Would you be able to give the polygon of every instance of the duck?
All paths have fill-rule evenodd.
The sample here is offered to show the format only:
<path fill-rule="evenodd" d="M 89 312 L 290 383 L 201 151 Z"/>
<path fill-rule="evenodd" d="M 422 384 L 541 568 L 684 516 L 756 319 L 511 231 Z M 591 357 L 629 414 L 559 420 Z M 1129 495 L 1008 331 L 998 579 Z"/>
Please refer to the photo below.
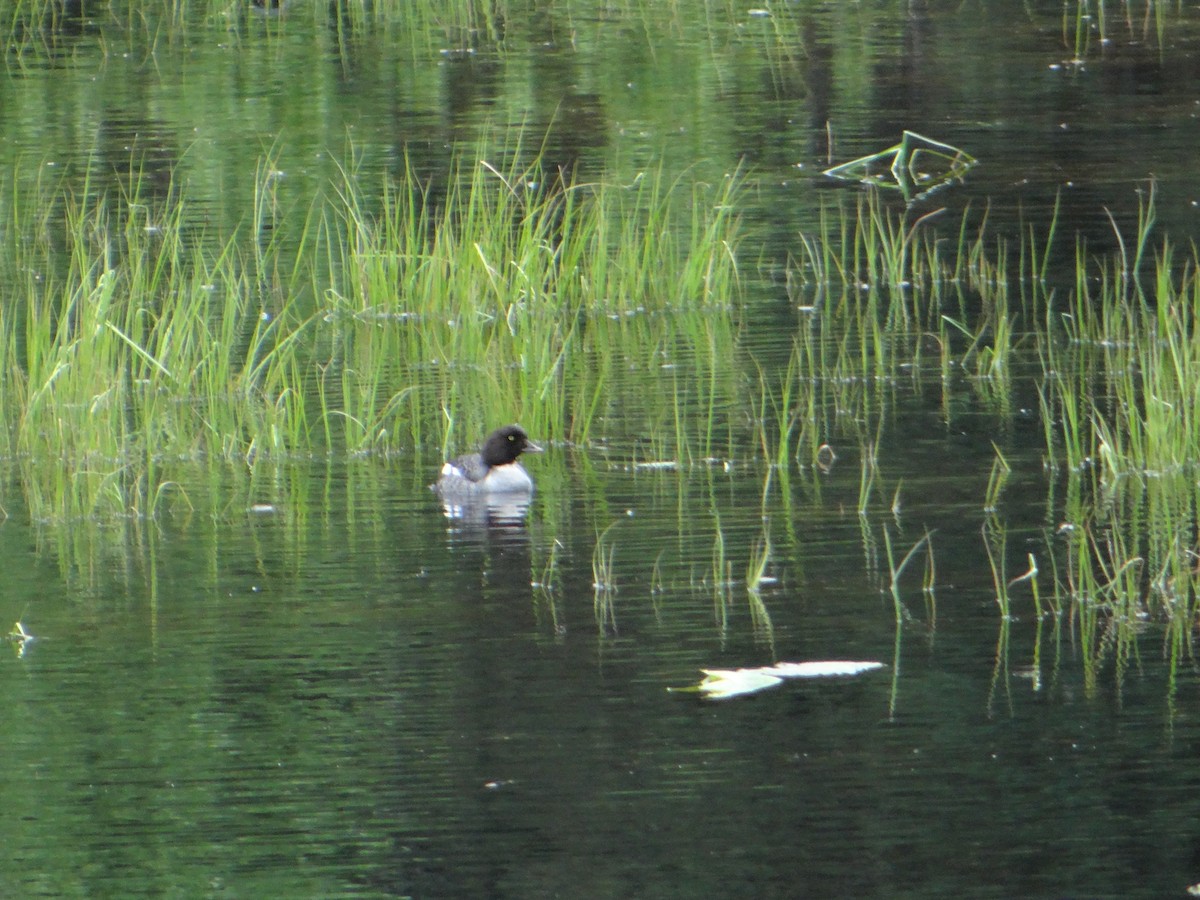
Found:
<path fill-rule="evenodd" d="M 498 428 L 490 433 L 478 452 L 466 454 L 444 463 L 439 478 L 434 487 L 441 495 L 466 496 L 501 494 L 533 494 L 535 482 L 517 460 L 524 453 L 541 453 L 543 448 L 533 442 L 519 425 L 513 424 Z"/>

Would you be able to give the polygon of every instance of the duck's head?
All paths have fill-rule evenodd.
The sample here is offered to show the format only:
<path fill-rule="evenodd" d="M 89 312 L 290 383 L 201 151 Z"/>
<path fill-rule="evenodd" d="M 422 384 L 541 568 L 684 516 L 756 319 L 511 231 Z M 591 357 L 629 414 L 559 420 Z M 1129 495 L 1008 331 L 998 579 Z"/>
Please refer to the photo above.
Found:
<path fill-rule="evenodd" d="M 522 453 L 542 452 L 542 447 L 531 441 L 526 433 L 519 425 L 513 424 L 496 429 L 488 437 L 481 451 L 485 463 L 490 467 L 510 464 L 516 461 Z"/>

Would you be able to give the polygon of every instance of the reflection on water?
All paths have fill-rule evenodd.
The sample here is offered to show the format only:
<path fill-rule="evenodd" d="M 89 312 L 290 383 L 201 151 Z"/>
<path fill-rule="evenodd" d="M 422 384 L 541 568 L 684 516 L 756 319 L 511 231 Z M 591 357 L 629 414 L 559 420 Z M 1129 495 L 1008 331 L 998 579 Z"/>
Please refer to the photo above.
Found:
<path fill-rule="evenodd" d="M 28 536 L 12 521 L 0 533 L 9 572 L 4 608 L 39 639 L 0 661 L 6 706 L 3 839 L 8 852 L 0 876 L 5 895 L 366 896 L 626 897 L 769 896 L 1172 896 L 1194 878 L 1196 673 L 1180 668 L 1170 693 L 1155 633 L 1144 633 L 1140 669 L 1115 684 L 1110 671 L 1091 690 L 1065 631 L 1021 613 L 1001 630 L 980 536 L 939 528 L 936 628 L 911 587 L 900 632 L 878 577 L 862 565 L 862 536 L 853 466 L 824 475 L 820 499 L 799 488 L 787 528 L 774 535 L 770 578 L 759 586 L 759 600 L 771 613 L 773 647 L 759 641 L 741 574 L 761 535 L 760 484 L 736 469 L 707 480 L 617 465 L 587 489 L 565 487 L 552 468 L 573 462 L 554 452 L 544 460 L 545 486 L 521 527 L 447 518 L 429 490 L 340 472 L 310 488 L 329 502 L 320 515 L 303 514 L 298 494 L 276 514 L 215 527 L 196 521 L 158 534 L 151 557 L 133 557 L 136 571 L 93 570 L 86 590 L 69 590 L 41 563 L 29 566 Z M 892 677 L 786 682 L 767 693 L 715 703 L 666 691 L 704 669 L 760 665 L 782 659 L 879 659 L 896 668 Z M 950 498 L 963 487 L 949 468 L 905 509 L 910 520 L 950 525 L 970 514 Z M 598 628 L 593 607 L 591 552 L 613 510 L 621 517 L 604 539 L 612 548 L 612 627 Z M 722 529 L 732 583 L 712 583 L 712 527 Z"/>
<path fill-rule="evenodd" d="M 523 528 L 532 497 L 527 495 L 492 494 L 484 497 L 472 498 L 442 499 L 443 512 L 447 518 L 467 528 L 519 529 Z"/>
<path fill-rule="evenodd" d="M 0 896 L 829 897 L 1169 897 L 1200 881 L 1197 700 L 1191 621 L 1143 621 L 1143 581 L 1171 581 L 1126 562 L 1155 555 L 1110 529 L 1075 544 L 1057 526 L 1086 505 L 1044 477 L 1037 408 L 1039 388 L 1017 370 L 994 382 L 888 355 L 881 339 L 867 378 L 813 378 L 870 343 L 769 285 L 690 324 L 646 311 L 646 297 L 609 298 L 640 313 L 579 322 L 590 355 L 564 360 L 562 385 L 600 410 L 587 448 L 547 454 L 533 502 L 441 506 L 419 461 L 234 466 L 194 472 L 162 519 L 29 527 L 11 484 L 0 528 L 3 730 Z M 284 15 L 236 15 L 160 40 L 158 27 L 80 18 L 77 3 L 51 33 L 10 55 L 0 155 L 32 181 L 56 171 L 81 195 L 139 172 L 152 200 L 186 181 L 196 214 L 223 235 L 252 219 L 261 243 L 329 187 L 336 159 L 353 156 L 365 177 L 411 167 L 437 206 L 456 146 L 513 120 L 540 137 L 544 184 L 585 184 L 596 170 L 629 185 L 651 165 L 713 182 L 748 160 L 754 181 L 743 212 L 752 237 L 742 270 L 783 271 L 832 190 L 816 173 L 886 145 L 907 128 L 938 136 L 980 160 L 938 203 L 990 207 L 993 221 L 1044 213 L 1061 194 L 1061 228 L 1104 247 L 1137 210 L 1135 186 L 1152 171 L 1162 182 L 1161 227 L 1180 236 L 1195 230 L 1195 15 L 1182 7 L 1143 16 L 1078 17 L 1071 36 L 1061 7 L 797 4 L 755 12 L 627 16 L 615 5 L 539 8 L 477 23 L 364 25 L 293 3 Z M 708 670 L 826 659 L 884 660 L 890 677 L 790 683 L 717 705 L 666 690 Z M 1186 474 L 1175 485 L 1127 479 L 1106 500 L 1137 527 L 1194 487 Z M 749 398 L 789 361 L 804 416 Z M 932 590 L 915 564 L 894 579 L 900 558 L 931 533 Z M 271 196 L 256 195 L 258 158 L 276 147 Z M 987 485 L 1000 427 L 1012 475 Z M 1077 605 L 1049 585 L 1097 585 L 1097 602 Z M 935 318 L 888 340 L 935 343 Z M 1161 557 L 1185 532 L 1142 528 Z M 1041 597 L 1021 577 L 1033 553 L 1044 567 Z M 822 467 L 794 449 L 837 445 Z M 57 242 L 62 214 L 46 213 L 44 241 Z M 760 412 L 782 423 L 747 439 Z M 137 217 L 125 237 L 156 228 Z"/>

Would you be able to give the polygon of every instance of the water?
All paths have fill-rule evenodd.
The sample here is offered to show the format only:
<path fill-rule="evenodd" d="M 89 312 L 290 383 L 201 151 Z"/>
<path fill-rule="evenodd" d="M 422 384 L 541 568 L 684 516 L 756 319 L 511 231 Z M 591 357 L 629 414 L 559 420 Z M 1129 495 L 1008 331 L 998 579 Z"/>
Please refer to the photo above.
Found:
<path fill-rule="evenodd" d="M 674 473 L 616 472 L 597 493 L 539 497 L 528 529 L 463 528 L 445 520 L 433 494 L 382 478 L 355 504 L 299 525 L 285 513 L 246 515 L 214 528 L 167 528 L 154 538 L 153 571 L 105 571 L 73 591 L 47 571 L 16 580 L 5 605 L 26 599 L 25 620 L 39 639 L 0 661 L 6 707 L 2 885 L 6 895 L 659 897 L 730 896 L 1173 896 L 1190 877 L 1194 850 L 1197 675 L 1185 669 L 1170 690 L 1152 630 L 1118 690 L 1110 670 L 1089 690 L 1070 638 L 1044 634 L 1039 665 L 1032 667 L 1035 626 L 1027 616 L 1012 624 L 1007 653 L 997 656 L 1002 630 L 969 540 L 941 542 L 936 630 L 928 627 L 919 590 L 905 592 L 915 617 L 896 633 L 892 606 L 853 557 L 859 517 L 834 505 L 796 516 L 802 540 L 780 550 L 763 600 L 772 617 L 769 633 L 751 625 L 744 589 L 734 586 L 724 629 L 698 570 L 706 564 L 705 526 L 676 517 L 693 486 Z M 773 659 L 878 658 L 889 668 L 851 681 L 788 683 L 762 695 L 714 704 L 665 690 L 695 681 L 700 667 L 761 664 Z M 588 563 L 596 502 L 608 503 L 618 585 L 611 618 L 598 622 Z M 732 555 L 741 555 L 758 510 L 744 510 L 747 478 L 714 477 Z M 563 505 L 561 582 L 551 598 L 532 586 L 551 504 Z M 646 575 L 656 559 L 664 576 L 653 595 Z"/>
<path fill-rule="evenodd" d="M 190 499 L 157 522 L 31 524 L 16 483 L 5 486 L 0 623 L 19 621 L 37 639 L 0 648 L 3 738 L 0 894 L 7 896 L 340 897 L 1172 897 L 1200 879 L 1197 802 L 1198 675 L 1148 622 L 1131 650 L 1093 668 L 1070 623 L 1035 619 L 1029 593 L 1014 589 L 1013 621 L 1001 620 L 982 534 L 987 474 L 999 439 L 1015 469 L 1003 503 L 1009 578 L 1053 544 L 1062 506 L 1040 465 L 1041 426 L 1030 412 L 1005 420 L 969 391 L 942 410 L 934 377 L 897 390 L 879 446 L 880 482 L 860 515 L 861 446 L 849 426 L 828 436 L 839 457 L 833 469 L 772 474 L 715 450 L 712 462 L 678 470 L 649 467 L 639 375 L 613 375 L 613 404 L 589 447 L 556 447 L 528 464 L 540 486 L 526 525 L 498 528 L 447 519 L 427 486 L 439 464 L 419 448 L 400 458 L 192 472 L 182 486 Z M 160 191 L 183 179 L 201 217 L 222 228 L 244 221 L 261 154 L 274 148 L 283 209 L 304 213 L 352 142 L 368 175 L 397 170 L 406 153 L 430 179 L 445 173 L 450 146 L 512 122 L 546 134 L 550 161 L 628 180 L 651 162 L 710 179 L 748 162 L 747 226 L 765 281 L 752 283 L 736 347 L 765 363 L 785 359 L 798 316 L 770 281 L 823 201 L 849 192 L 818 176 L 824 166 L 890 146 L 906 127 L 965 148 L 981 160 L 966 182 L 927 203 L 991 205 L 999 229 L 1044 216 L 1061 193 L 1064 228 L 1101 247 L 1115 245 L 1107 210 L 1127 228 L 1148 176 L 1160 179 L 1160 228 L 1182 241 L 1195 232 L 1196 16 L 1170 9 L 1162 36 L 1132 13 L 1113 15 L 1077 65 L 1058 4 L 908 5 L 904 10 L 791 5 L 771 19 L 687 9 L 676 18 L 636 17 L 605 6 L 513 13 L 501 41 L 451 30 L 378 28 L 343 41 L 319 8 L 190 24 L 181 37 L 97 17 L 18 57 L 1 80 L 0 157 L 24 179 L 48 172 L 81 182 L 89 163 L 119 174 L 134 156 Z M 696 683 L 701 669 L 835 658 L 880 660 L 887 668 L 852 680 L 799 682 L 720 704 L 666 689 Z M 901 556 L 929 531 L 937 562 L 934 596 L 922 593 L 922 554 L 902 578 L 900 625 L 888 586 L 885 532 Z M 762 537 L 770 537 L 769 584 L 750 596 L 745 575 Z M 596 547 L 612 549 L 609 592 L 594 589 Z M 1017 374 L 1017 409 L 1037 408 L 1031 381 Z"/>

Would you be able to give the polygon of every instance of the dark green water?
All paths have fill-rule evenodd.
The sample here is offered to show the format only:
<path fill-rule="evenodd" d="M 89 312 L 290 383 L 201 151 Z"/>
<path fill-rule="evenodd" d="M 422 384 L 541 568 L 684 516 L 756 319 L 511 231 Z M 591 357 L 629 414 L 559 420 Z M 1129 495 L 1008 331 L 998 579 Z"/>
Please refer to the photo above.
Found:
<path fill-rule="evenodd" d="M 860 516 L 860 449 L 849 428 L 829 436 L 840 458 L 830 473 L 797 469 L 786 479 L 727 458 L 679 471 L 645 468 L 633 398 L 603 418 L 591 447 L 554 447 L 528 465 L 541 486 L 525 527 L 489 528 L 448 521 L 427 486 L 439 464 L 427 456 L 197 473 L 186 486 L 197 508 L 154 523 L 30 525 L 19 487 L 6 487 L 0 538 L 0 625 L 20 620 L 37 640 L 0 649 L 3 698 L 0 896 L 655 898 L 659 897 L 1172 898 L 1200 879 L 1200 679 L 1189 662 L 1172 668 L 1161 630 L 1148 623 L 1130 656 L 1089 671 L 1069 624 L 1035 620 L 1029 595 L 1014 590 L 1014 621 L 1000 618 L 980 529 L 994 439 L 1015 467 L 1002 507 L 1011 577 L 1050 542 L 1061 510 L 1040 465 L 1041 426 L 1019 410 L 1010 421 L 966 390 L 948 413 L 925 381 L 898 394 L 879 442 L 880 483 Z M 175 36 L 97 12 L 44 47 L 10 48 L 0 87 L 0 158 L 23 179 L 50 171 L 81 180 L 89 161 L 119 171 L 134 157 L 161 184 L 184 179 L 208 221 L 229 226 L 246 216 L 261 154 L 275 148 L 283 207 L 304 211 L 353 141 L 368 172 L 398 169 L 406 152 L 431 179 L 446 171 L 451 145 L 515 122 L 546 133 L 550 161 L 628 179 L 651 163 L 706 179 L 748 164 L 753 184 L 744 214 L 764 280 L 753 280 L 738 340 L 765 360 L 785 358 L 797 316 L 771 278 L 822 200 L 841 193 L 816 174 L 827 164 L 884 148 L 907 127 L 968 149 L 982 164 L 936 203 L 992 205 L 1002 229 L 1064 197 L 1063 227 L 1111 244 L 1106 208 L 1128 224 L 1148 176 L 1161 179 L 1160 226 L 1182 242 L 1195 234 L 1198 19 L 1192 10 L 1169 9 L 1161 35 L 1138 8 L 1110 18 L 1077 66 L 1058 4 L 791 4 L 771 19 L 691 6 L 663 19 L 588 5 L 520 11 L 493 37 L 392 25 L 342 39 L 319 5 L 268 18 L 238 11 Z M 880 660 L 887 668 L 852 681 L 791 683 L 757 696 L 711 704 L 666 688 L 694 683 L 701 669 L 835 658 Z M 902 554 L 932 528 L 937 564 L 935 606 L 921 593 L 921 558 L 904 577 L 902 625 L 886 588 L 885 528 Z M 743 582 L 763 529 L 771 538 L 770 582 L 754 607 Z M 616 592 L 594 591 L 593 552 L 608 527 Z M 713 583 L 716 548 L 723 546 L 733 584 Z M 1029 382 L 1017 381 L 1017 409 L 1037 407 Z M 616 382 L 622 399 L 646 389 Z"/>
<path fill-rule="evenodd" d="M 90 571 L 61 573 L 24 525 L 5 524 L 6 612 L 39 638 L 0 660 L 0 686 L 6 699 L 2 890 L 9 896 L 416 896 L 420 897 L 1171 896 L 1191 877 L 1197 825 L 1197 675 L 1187 668 L 1170 684 L 1153 629 L 1119 684 L 1110 665 L 1090 687 L 1070 636 L 1039 629 L 1028 614 L 1011 623 L 1007 650 L 984 570 L 977 514 L 943 498 L 914 499 L 904 518 L 938 528 L 937 628 L 931 628 L 917 580 L 903 596 L 914 617 L 897 634 L 892 604 L 865 561 L 854 471 L 826 477 L 821 500 L 796 485 L 788 529 L 776 529 L 774 583 L 762 593 L 770 624 L 753 623 L 743 584 L 730 586 L 724 617 L 707 575 L 717 513 L 739 580 L 760 515 L 757 483 L 743 475 L 600 470 L 587 485 L 570 453 L 551 450 L 534 473 L 563 479 L 536 499 L 527 529 L 479 528 L 448 523 L 430 492 L 376 468 L 302 472 L 331 506 L 304 518 L 300 499 L 272 514 L 232 514 L 220 525 L 167 523 L 151 536 L 112 543 Z M 712 704 L 665 689 L 694 682 L 701 667 L 768 664 L 775 659 L 878 658 L 889 668 L 849 682 L 795 682 L 756 696 Z M 589 566 L 597 527 L 612 521 L 616 590 L 608 614 L 598 615 Z M 549 592 L 535 586 L 554 542 L 560 560 Z M 973 487 L 948 471 L 943 492 Z"/>

